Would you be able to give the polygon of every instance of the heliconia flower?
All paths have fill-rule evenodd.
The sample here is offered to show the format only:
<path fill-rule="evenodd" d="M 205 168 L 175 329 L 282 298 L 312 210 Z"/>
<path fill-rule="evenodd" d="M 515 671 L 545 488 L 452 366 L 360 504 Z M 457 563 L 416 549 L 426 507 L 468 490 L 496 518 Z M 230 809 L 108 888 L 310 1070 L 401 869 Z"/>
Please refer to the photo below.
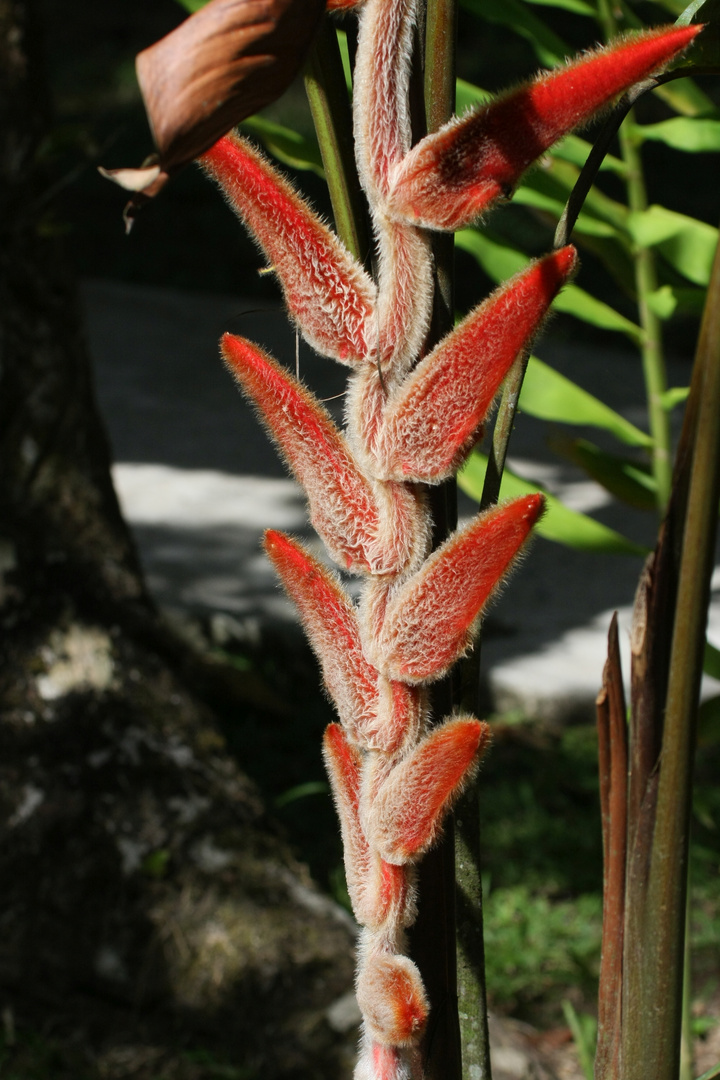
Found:
<path fill-rule="evenodd" d="M 526 169 L 559 138 L 590 119 L 630 86 L 665 67 L 687 47 L 702 28 L 696 25 L 644 32 L 594 52 L 506 94 L 462 118 L 456 118 L 415 146 L 396 170 L 388 211 L 402 219 L 434 229 L 457 230 L 475 219 L 497 199 L 510 194 Z"/>
<path fill-rule="evenodd" d="M 410 492 L 389 501 L 384 490 L 380 489 L 380 506 L 371 485 L 359 469 L 327 411 L 303 386 L 262 350 L 242 338 L 227 334 L 222 337 L 222 354 L 230 370 L 255 405 L 290 467 L 308 495 L 311 522 L 324 541 L 333 559 L 346 569 L 357 572 L 368 571 L 383 574 L 401 569 L 404 564 L 393 561 L 399 551 L 405 556 L 418 544 L 413 531 L 420 527 L 412 516 L 417 505 Z M 391 555 L 386 559 L 382 541 L 385 536 Z M 380 514 L 394 514 L 389 522 L 380 522 Z"/>
<path fill-rule="evenodd" d="M 489 741 L 490 731 L 489 726 L 473 718 L 456 717 L 433 729 L 390 773 L 374 802 L 372 819 L 369 824 L 371 843 L 388 863 L 402 864 L 417 858 L 425 852 L 437 838 L 445 815 L 470 775 Z"/>
<path fill-rule="evenodd" d="M 555 295 L 576 269 L 576 250 L 570 245 L 534 263 L 506 283 L 479 306 L 423 360 L 390 398 L 376 448 L 379 475 L 387 479 L 438 483 L 454 473 L 476 441 L 478 429 L 513 361 L 524 351 L 539 328 Z"/>
<path fill-rule="evenodd" d="M 440 678 L 467 648 L 471 639 L 471 630 L 482 609 L 515 560 L 544 508 L 543 495 L 529 495 L 477 515 L 465 528 L 457 531 L 429 557 L 420 570 L 402 585 L 390 599 L 371 659 L 386 676 L 409 683 L 424 682 Z"/>
<path fill-rule="evenodd" d="M 405 956 L 378 951 L 369 952 L 363 957 L 357 979 L 356 994 L 368 1034 L 377 1044 L 394 1047 L 403 1047 L 415 1041 L 421 1033 L 426 1022 L 429 1008 L 421 978 L 416 965 Z"/>
<path fill-rule="evenodd" d="M 290 537 L 269 529 L 265 534 L 265 548 L 288 593 L 296 604 L 310 642 L 321 664 L 325 683 L 343 724 L 356 742 L 374 747 L 378 724 L 378 672 L 364 659 L 354 605 L 335 576 Z"/>
<path fill-rule="evenodd" d="M 346 882 L 353 910 L 360 923 L 375 922 L 376 907 L 368 888 L 371 883 L 371 864 L 379 858 L 371 852 L 360 819 L 359 809 L 360 789 L 360 777 L 363 761 L 359 750 L 351 744 L 341 726 L 333 723 L 326 728 L 323 743 L 323 755 L 341 828 Z"/>
<path fill-rule="evenodd" d="M 250 143 L 235 134 L 218 141 L 200 160 L 207 173 L 219 183 L 232 207 L 255 236 L 280 281 L 288 310 L 305 338 L 318 352 L 350 366 L 359 364 L 373 346 L 367 335 L 374 333 L 376 287 L 363 269 L 352 257 L 332 231 L 321 221 L 281 175 Z"/>

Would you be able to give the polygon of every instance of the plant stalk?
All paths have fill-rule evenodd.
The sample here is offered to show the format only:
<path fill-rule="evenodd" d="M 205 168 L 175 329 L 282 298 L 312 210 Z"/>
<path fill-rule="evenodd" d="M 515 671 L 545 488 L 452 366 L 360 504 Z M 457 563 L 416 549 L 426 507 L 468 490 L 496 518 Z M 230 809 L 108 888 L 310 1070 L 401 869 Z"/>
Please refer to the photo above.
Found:
<path fill-rule="evenodd" d="M 362 263 L 368 263 L 371 252 L 371 243 L 367 205 L 359 182 L 354 154 L 352 115 L 336 33 L 327 14 L 322 21 L 306 66 L 304 78 L 306 93 L 316 131 L 332 205 L 337 233 L 352 255 Z"/>
<path fill-rule="evenodd" d="M 656 487 L 657 510 L 663 514 L 669 500 L 672 478 L 671 443 L 669 416 L 663 402 L 663 396 L 667 388 L 667 378 L 663 351 L 661 322 L 650 307 L 650 296 L 657 290 L 657 277 L 654 252 L 649 248 L 637 244 L 634 251 L 635 276 L 639 322 L 642 330 L 641 353 L 647 400 L 649 427 L 653 441 L 652 466 Z M 621 156 L 627 168 L 626 181 L 629 208 L 633 212 L 644 212 L 649 208 L 639 148 L 634 137 L 626 127 L 620 127 L 619 134 Z M 628 114 L 630 123 L 634 123 L 634 115 L 631 110 Z"/>
<path fill-rule="evenodd" d="M 644 957 L 646 1001 L 639 1038 L 643 1051 L 642 1075 L 658 1080 L 676 1080 L 679 1064 L 682 1006 L 688 843 L 696 721 L 710 585 L 717 528 L 717 510 L 720 493 L 720 247 L 716 251 L 695 361 L 703 375 L 698 385 L 697 419 L 681 558 L 661 756 L 657 806 L 649 879 Z"/>

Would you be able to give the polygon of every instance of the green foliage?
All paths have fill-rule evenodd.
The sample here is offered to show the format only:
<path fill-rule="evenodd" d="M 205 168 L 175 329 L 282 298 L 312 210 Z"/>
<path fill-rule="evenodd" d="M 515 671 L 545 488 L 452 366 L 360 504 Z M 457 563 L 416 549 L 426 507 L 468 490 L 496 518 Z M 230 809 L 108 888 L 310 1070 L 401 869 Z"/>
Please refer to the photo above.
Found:
<path fill-rule="evenodd" d="M 602 901 L 599 895 L 582 895 L 572 900 L 551 901 L 547 896 L 532 893 L 526 885 L 490 890 L 484 906 L 487 980 L 494 1001 L 507 1007 L 526 1007 L 535 1000 L 558 994 L 559 988 L 579 987 L 587 991 L 597 976 L 599 959 Z"/>
<path fill-rule="evenodd" d="M 622 334 L 637 348 L 646 383 L 648 406 L 648 431 L 642 430 L 546 363 L 531 358 L 519 404 L 520 409 L 554 424 L 596 426 L 622 444 L 635 448 L 634 456 L 555 434 L 553 447 L 618 500 L 650 512 L 662 509 L 669 482 L 661 470 L 671 451 L 669 429 L 660 416 L 685 399 L 685 388 L 666 389 L 661 332 L 673 320 L 700 316 L 718 236 L 715 226 L 661 205 L 644 203 L 641 149 L 652 143 L 682 155 L 720 151 L 720 114 L 706 94 L 689 78 L 661 84 L 653 93 L 664 104 L 647 111 L 647 121 L 633 115 L 625 122 L 619 155 L 607 153 L 597 162 L 570 237 L 587 259 L 596 260 L 594 275 L 562 290 L 553 308 L 591 327 Z M 493 230 L 469 228 L 457 234 L 456 242 L 494 282 L 505 281 L 538 252 L 535 246 L 524 248 L 523 235 L 534 236 L 522 222 L 550 225 L 561 218 L 587 160 L 591 144 L 575 135 L 555 146 L 525 178 Z M 545 21 L 543 5 L 574 13 L 576 27 L 585 23 L 588 43 L 611 32 L 642 26 L 635 9 L 620 4 L 610 15 L 604 4 L 593 5 L 581 0 L 531 0 L 527 4 L 497 2 L 487 7 L 476 0 L 463 0 L 464 7 L 532 44 L 540 62 L 552 67 L 572 51 Z M 551 502 L 541 532 L 560 543 L 600 550 L 637 551 L 636 547 L 602 534 Z M 483 459 L 476 456 L 460 479 L 465 491 L 477 498 Z M 484 100 L 486 91 L 461 81 L 456 95 L 459 109 Z M 680 15 L 682 4 L 646 5 L 649 23 L 667 21 L 667 6 Z M 690 21 L 699 5 L 687 7 L 679 21 Z M 504 491 L 519 490 L 513 478 Z M 605 179 L 609 174 L 618 179 L 609 187 Z M 677 174 L 685 167 L 678 157 Z"/>
<path fill-rule="evenodd" d="M 500 490 L 500 499 L 510 499 L 541 491 L 545 495 L 546 511 L 535 528 L 536 533 L 546 538 L 580 550 L 639 555 L 646 554 L 646 549 L 624 537 L 616 531 L 596 521 L 589 516 L 567 507 L 541 484 L 524 479 L 505 467 Z M 458 475 L 458 483 L 462 490 L 471 497 L 480 501 L 482 494 L 487 466 L 487 456 L 474 450 Z"/>
<path fill-rule="evenodd" d="M 562 1002 L 564 1016 L 571 1030 L 582 1068 L 587 1080 L 594 1080 L 594 1062 L 597 1034 L 597 1020 L 592 1016 L 585 1014 L 578 1014 L 571 1002 L 567 999 Z"/>

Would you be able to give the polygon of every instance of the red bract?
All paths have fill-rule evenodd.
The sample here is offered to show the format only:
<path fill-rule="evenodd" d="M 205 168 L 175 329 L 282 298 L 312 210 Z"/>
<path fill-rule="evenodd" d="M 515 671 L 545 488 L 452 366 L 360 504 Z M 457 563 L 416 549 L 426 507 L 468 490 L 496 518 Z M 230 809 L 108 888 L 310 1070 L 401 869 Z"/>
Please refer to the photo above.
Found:
<path fill-rule="evenodd" d="M 287 307 L 311 345 L 319 352 L 343 363 L 353 365 L 361 361 L 368 351 L 367 333 L 374 330 L 375 286 L 339 241 L 268 161 L 246 141 L 234 135 L 222 139 L 200 159 L 204 168 L 222 187 L 229 202 L 250 229 L 265 253 L 282 286 Z"/>
<path fill-rule="evenodd" d="M 376 1043 L 386 1046 L 405 1046 L 415 1041 L 421 1033 L 427 1019 L 428 1005 L 418 968 L 406 957 L 388 953 L 371 953 L 361 965 L 357 981 L 357 999 L 365 1018 L 369 1033 Z"/>
<path fill-rule="evenodd" d="M 264 352 L 244 339 L 226 333 L 222 340 L 223 355 L 230 370 L 257 408 L 292 470 L 307 492 L 312 523 L 322 537 L 334 559 L 347 569 L 386 573 L 404 566 L 413 543 L 413 498 L 389 499 L 381 487 L 374 492 L 372 483 L 359 470 L 345 442 L 327 412 L 313 396 Z M 389 555 L 386 559 L 382 544 L 386 532 Z M 398 550 L 406 556 L 400 563 L 396 562 Z"/>
<path fill-rule="evenodd" d="M 537 333 L 552 300 L 576 268 L 576 249 L 567 247 L 535 263 L 500 288 L 449 334 L 400 386 L 388 404 L 377 452 L 379 472 L 388 479 L 439 482 L 454 473 L 474 444 L 480 426 L 510 366 Z"/>
<path fill-rule="evenodd" d="M 321 663 L 324 679 L 342 722 L 355 739 L 364 738 L 373 746 L 378 737 L 378 672 L 364 659 L 354 606 L 334 576 L 289 537 L 269 529 L 265 535 L 265 548 L 288 593 L 296 604 L 312 646 Z"/>
<path fill-rule="evenodd" d="M 633 84 L 658 71 L 680 54 L 701 30 L 697 25 L 643 33 L 584 57 L 502 97 L 463 118 L 453 120 L 437 132 L 421 141 L 405 158 L 396 175 L 390 199 L 391 212 L 414 223 L 437 229 L 455 230 L 471 222 L 499 198 L 510 195 L 524 171 L 559 138 L 587 121 Z"/>
<path fill-rule="evenodd" d="M 359 809 L 362 757 L 358 749 L 350 743 L 347 736 L 339 725 L 331 723 L 325 731 L 323 754 L 341 827 L 347 889 L 356 915 L 364 922 L 374 921 L 375 907 L 368 893 L 371 882 L 371 864 L 376 861 L 371 853 L 360 819 Z"/>
<path fill-rule="evenodd" d="M 425 682 L 441 677 L 469 645 L 473 624 L 495 589 L 505 576 L 525 543 L 544 506 L 543 495 L 530 495 L 478 515 L 468 526 L 452 535 L 425 563 L 421 570 L 400 587 L 388 604 L 375 652 L 377 665 L 388 677 L 410 683 Z"/>
<path fill-rule="evenodd" d="M 413 860 L 426 851 L 437 837 L 444 817 L 489 741 L 490 731 L 487 725 L 471 718 L 455 718 L 432 730 L 392 771 L 375 800 L 370 840 L 388 863 L 401 864 Z"/>

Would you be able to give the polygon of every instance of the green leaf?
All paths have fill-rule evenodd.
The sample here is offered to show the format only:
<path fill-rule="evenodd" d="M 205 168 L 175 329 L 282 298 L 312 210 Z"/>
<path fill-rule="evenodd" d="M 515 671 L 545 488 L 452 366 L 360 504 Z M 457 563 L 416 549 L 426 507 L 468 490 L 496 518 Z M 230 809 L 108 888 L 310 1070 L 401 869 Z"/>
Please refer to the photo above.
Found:
<path fill-rule="evenodd" d="M 546 510 L 536 527 L 536 532 L 547 539 L 581 550 L 638 555 L 646 555 L 646 549 L 632 542 L 617 532 L 605 526 L 586 515 L 569 509 L 557 498 L 540 485 L 521 478 L 506 468 L 504 472 L 500 492 L 502 500 L 539 492 L 545 494 Z M 469 457 L 458 475 L 458 485 L 472 498 L 480 502 L 488 458 L 476 450 Z"/>
<path fill-rule="evenodd" d="M 703 118 L 676 117 L 658 123 L 647 125 L 633 125 L 631 129 L 633 135 L 642 140 L 658 141 L 675 149 L 687 152 L 714 152 L 720 150 L 720 119 Z"/>
<path fill-rule="evenodd" d="M 714 108 L 714 103 L 697 85 L 691 77 L 670 81 L 657 87 L 651 92 L 656 96 L 662 99 L 678 113 L 685 116 L 700 116 L 711 113 Z"/>
<path fill-rule="evenodd" d="M 559 158 L 580 168 L 584 165 L 591 147 L 590 143 L 576 135 L 568 135 L 553 147 L 549 152 L 552 157 Z M 626 175 L 627 170 L 624 161 L 610 154 L 606 154 L 600 166 L 600 171 L 611 171 L 622 176 Z"/>
<path fill-rule="evenodd" d="M 549 67 L 555 67 L 574 52 L 571 48 L 518 0 L 461 0 L 462 6 L 480 18 L 506 27 L 530 42 L 540 63 Z"/>
<path fill-rule="evenodd" d="M 473 228 L 459 230 L 455 235 L 455 241 L 458 247 L 472 255 L 488 276 L 497 283 L 507 280 L 526 266 L 530 260 L 525 254 L 501 242 L 494 240 L 486 233 Z"/>
<path fill-rule="evenodd" d="M 720 680 L 720 649 L 714 646 L 706 639 L 704 648 L 703 663 L 703 672 L 713 678 Z"/>
<path fill-rule="evenodd" d="M 544 211 L 552 215 L 555 219 L 559 219 L 564 209 L 564 203 L 545 194 L 533 188 L 528 182 L 517 189 L 513 197 L 516 203 Z M 615 227 L 581 212 L 578 217 L 573 230 L 584 235 L 606 237 L 615 235 L 616 231 Z"/>
<path fill-rule="evenodd" d="M 523 187 L 558 200 L 563 206 L 570 196 L 577 182 L 580 172 L 579 167 L 557 158 L 551 154 L 544 159 L 541 167 L 531 170 L 525 177 Z M 623 228 L 628 211 L 624 204 L 609 197 L 593 184 L 585 199 L 581 216 L 583 221 L 588 217 L 612 226 L 613 232 L 617 232 Z M 606 230 L 599 235 L 609 235 Z M 583 231 L 581 224 L 578 231 Z"/>
<path fill-rule="evenodd" d="M 507 280 L 526 266 L 530 260 L 525 254 L 473 228 L 457 231 L 455 238 L 457 246 L 473 256 L 488 276 L 497 283 Z M 605 303 L 598 300 L 574 284 L 569 284 L 559 294 L 553 303 L 554 310 L 569 314 L 583 321 L 606 330 L 625 333 L 634 343 L 640 339 L 641 331 L 638 326 Z"/>
<path fill-rule="evenodd" d="M 651 310 L 661 319 L 665 320 L 676 314 L 702 315 L 706 297 L 706 290 L 702 289 L 675 287 L 668 285 L 664 285 L 648 295 L 648 304 Z"/>
<path fill-rule="evenodd" d="M 455 110 L 456 114 L 461 115 L 471 109 L 492 99 L 492 93 L 462 79 L 456 79 L 456 97 Z"/>
<path fill-rule="evenodd" d="M 681 26 L 689 26 L 694 20 L 695 15 L 704 7 L 708 0 L 691 0 L 691 3 L 684 8 L 676 21 L 676 25 Z M 696 21 L 700 22 L 705 21 L 702 17 Z M 712 14 L 709 12 L 710 17 L 708 21 L 712 20 Z"/>
<path fill-rule="evenodd" d="M 656 204 L 641 212 L 631 212 L 627 218 L 627 228 L 634 241 L 643 247 L 656 247 L 671 266 L 697 285 L 707 286 L 718 239 L 718 229 L 712 226 Z"/>
<path fill-rule="evenodd" d="M 346 31 L 336 29 L 338 44 L 347 88 L 350 95 L 352 94 L 352 68 L 350 60 L 348 43 Z"/>
<path fill-rule="evenodd" d="M 556 422 L 597 427 L 606 430 L 628 446 L 647 447 L 652 445 L 651 437 L 611 408 L 545 363 L 535 357 L 530 358 L 518 406 L 526 412 L 538 418 Z"/>
<path fill-rule="evenodd" d="M 327 794 L 329 790 L 328 784 L 322 781 L 309 781 L 290 788 L 276 797 L 274 803 L 276 808 L 281 808 L 299 799 L 318 794 Z"/>
<path fill-rule="evenodd" d="M 642 333 L 640 328 L 608 305 L 571 283 L 564 288 L 554 300 L 553 309 L 573 316 L 590 324 L 606 330 L 625 333 L 635 344 L 641 339 Z"/>
<path fill-rule="evenodd" d="M 686 401 L 689 395 L 690 387 L 675 387 L 667 389 L 663 394 L 661 400 L 663 408 L 668 412 L 675 408 L 677 405 Z"/>
<path fill-rule="evenodd" d="M 593 1080 L 594 1074 L 594 1061 L 597 1036 L 597 1020 L 588 1014 L 579 1015 L 570 1001 L 566 998 L 562 1003 L 563 1012 L 567 1023 L 571 1031 L 582 1069 L 587 1080 Z"/>
<path fill-rule="evenodd" d="M 283 163 L 297 169 L 314 171 L 319 177 L 324 177 L 322 161 L 318 145 L 291 129 L 261 116 L 256 115 L 243 121 L 242 126 L 258 137 L 270 153 Z"/>
<path fill-rule="evenodd" d="M 635 461 L 608 453 L 587 440 L 554 436 L 549 441 L 552 449 L 581 468 L 589 476 L 617 499 L 635 508 L 646 511 L 654 511 L 657 507 L 656 484 L 652 475 Z"/>
<path fill-rule="evenodd" d="M 178 3 L 187 11 L 191 14 L 197 11 L 210 1 L 208 0 L 177 0 Z"/>

